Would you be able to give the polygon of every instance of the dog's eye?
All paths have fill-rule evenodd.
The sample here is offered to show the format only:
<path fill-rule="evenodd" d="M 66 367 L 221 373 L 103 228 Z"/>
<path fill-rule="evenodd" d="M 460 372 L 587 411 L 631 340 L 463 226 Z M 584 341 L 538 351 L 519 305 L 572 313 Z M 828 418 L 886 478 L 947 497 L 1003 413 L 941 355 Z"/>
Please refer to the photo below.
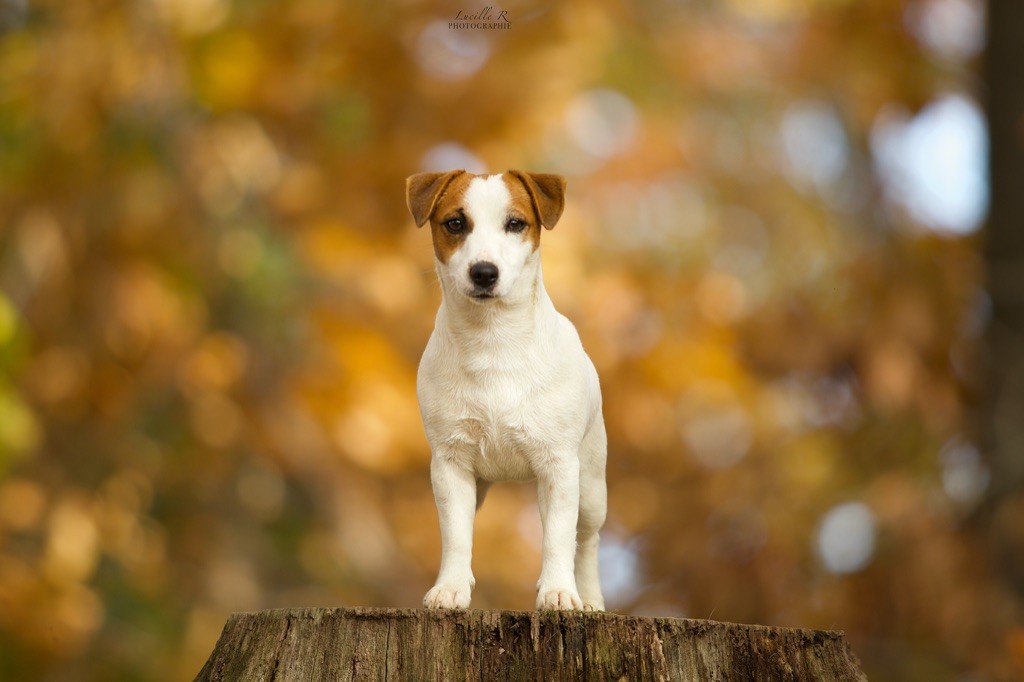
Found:
<path fill-rule="evenodd" d="M 526 222 L 517 218 L 510 218 L 507 222 L 505 227 L 508 232 L 514 232 L 512 233 L 522 232 L 527 226 Z"/>
<path fill-rule="evenodd" d="M 452 218 L 445 221 L 443 225 L 450 234 L 461 234 L 464 230 L 464 221 L 460 218 Z"/>

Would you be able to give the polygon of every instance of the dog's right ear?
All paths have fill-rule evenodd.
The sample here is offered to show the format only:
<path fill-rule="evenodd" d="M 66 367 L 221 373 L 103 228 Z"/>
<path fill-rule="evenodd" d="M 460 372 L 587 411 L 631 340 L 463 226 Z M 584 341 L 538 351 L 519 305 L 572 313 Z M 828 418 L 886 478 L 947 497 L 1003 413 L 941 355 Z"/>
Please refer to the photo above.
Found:
<path fill-rule="evenodd" d="M 444 173 L 432 172 L 415 174 L 406 179 L 406 193 L 407 205 L 418 228 L 428 221 L 436 206 L 438 200 L 445 189 L 455 177 L 467 171 L 461 170 L 455 170 Z"/>

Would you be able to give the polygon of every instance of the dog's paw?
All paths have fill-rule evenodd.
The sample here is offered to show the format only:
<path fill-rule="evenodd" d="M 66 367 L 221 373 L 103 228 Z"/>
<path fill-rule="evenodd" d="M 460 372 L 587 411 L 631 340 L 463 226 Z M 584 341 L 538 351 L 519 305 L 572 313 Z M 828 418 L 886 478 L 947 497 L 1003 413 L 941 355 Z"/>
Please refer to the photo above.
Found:
<path fill-rule="evenodd" d="M 536 605 L 538 610 L 579 610 L 583 608 L 583 604 L 576 590 L 568 588 L 555 588 L 547 589 L 541 588 L 538 593 L 537 601 Z"/>
<path fill-rule="evenodd" d="M 589 612 L 601 612 L 605 610 L 603 600 L 598 601 L 587 600 L 583 602 L 583 610 Z"/>
<path fill-rule="evenodd" d="M 471 599 L 471 585 L 439 584 L 429 590 L 423 600 L 424 607 L 432 609 L 467 609 Z"/>

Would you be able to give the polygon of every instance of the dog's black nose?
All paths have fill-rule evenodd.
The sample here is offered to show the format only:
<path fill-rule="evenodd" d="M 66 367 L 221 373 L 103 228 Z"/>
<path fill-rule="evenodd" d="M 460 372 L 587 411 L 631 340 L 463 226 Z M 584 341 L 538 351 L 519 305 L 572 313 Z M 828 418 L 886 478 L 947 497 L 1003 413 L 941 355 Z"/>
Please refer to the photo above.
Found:
<path fill-rule="evenodd" d="M 470 279 L 479 287 L 488 289 L 494 286 L 499 276 L 499 271 L 496 265 L 490 262 L 478 262 L 471 266 L 469 271 Z"/>

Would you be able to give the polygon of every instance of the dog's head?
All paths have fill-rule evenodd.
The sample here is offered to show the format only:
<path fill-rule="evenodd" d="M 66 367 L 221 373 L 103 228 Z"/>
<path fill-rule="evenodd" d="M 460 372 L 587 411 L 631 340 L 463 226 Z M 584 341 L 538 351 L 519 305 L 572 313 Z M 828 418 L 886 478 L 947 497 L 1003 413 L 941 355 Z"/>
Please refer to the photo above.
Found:
<path fill-rule="evenodd" d="M 565 181 L 561 176 L 511 170 L 499 175 L 475 175 L 462 170 L 443 173 L 419 173 L 408 178 L 406 185 L 408 207 L 418 227 L 430 222 L 436 259 L 459 293 L 481 302 L 506 296 L 512 291 L 522 270 L 539 246 L 541 227 L 552 229 L 563 212 Z"/>

